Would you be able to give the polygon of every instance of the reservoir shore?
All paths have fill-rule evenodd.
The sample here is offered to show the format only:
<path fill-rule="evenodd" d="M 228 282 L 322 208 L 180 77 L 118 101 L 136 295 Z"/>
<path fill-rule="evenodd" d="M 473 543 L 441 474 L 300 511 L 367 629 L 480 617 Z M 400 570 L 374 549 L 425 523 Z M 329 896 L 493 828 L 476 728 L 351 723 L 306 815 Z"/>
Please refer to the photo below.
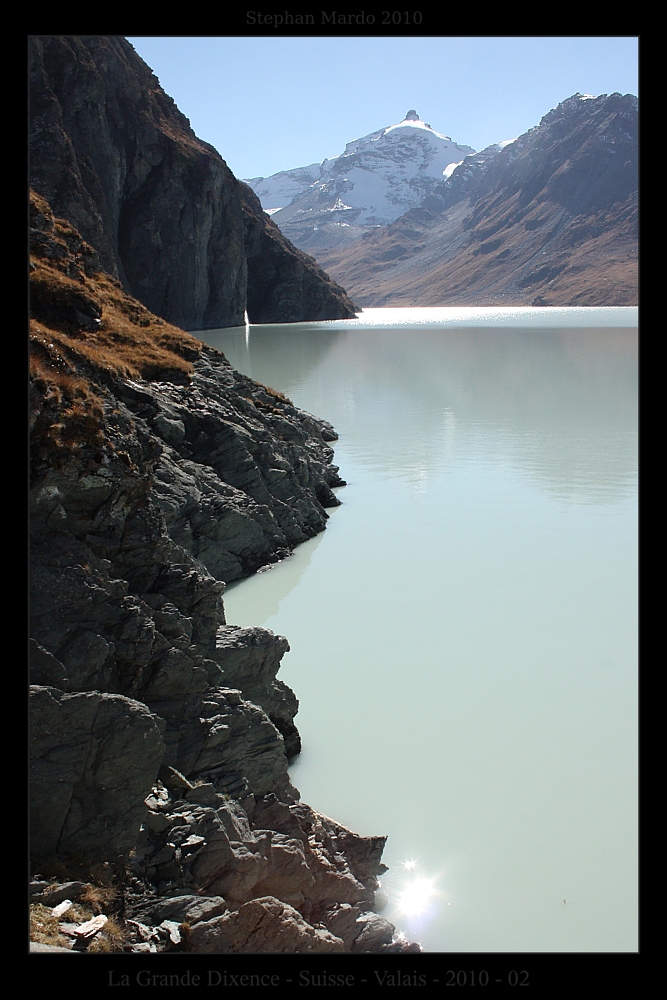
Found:
<path fill-rule="evenodd" d="M 91 896 L 90 877 L 77 876 L 82 860 L 115 871 L 107 904 L 123 927 L 122 948 L 129 951 L 187 950 L 202 953 L 418 951 L 373 909 L 385 838 L 359 836 L 303 803 L 288 777 L 288 758 L 299 752 L 295 694 L 275 676 L 288 641 L 263 628 L 238 628 L 224 619 L 222 579 L 242 578 L 289 553 L 294 546 L 322 531 L 341 482 L 329 442 L 337 438 L 332 426 L 294 407 L 287 398 L 233 370 L 223 355 L 149 313 L 100 269 L 95 252 L 35 194 L 30 205 L 33 236 L 31 448 L 31 900 L 49 908 L 69 898 L 75 906 Z M 65 943 L 69 938 L 57 928 L 46 943 Z"/>

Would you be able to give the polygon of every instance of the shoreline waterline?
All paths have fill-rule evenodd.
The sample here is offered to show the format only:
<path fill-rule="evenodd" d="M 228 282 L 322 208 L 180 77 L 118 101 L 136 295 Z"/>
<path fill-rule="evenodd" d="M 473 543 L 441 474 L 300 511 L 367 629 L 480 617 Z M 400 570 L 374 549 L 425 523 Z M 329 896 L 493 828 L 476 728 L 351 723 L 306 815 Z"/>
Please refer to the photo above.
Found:
<path fill-rule="evenodd" d="M 510 306 L 505 307 L 487 306 L 464 307 L 447 306 L 443 307 L 391 307 L 362 309 L 356 318 L 350 319 L 271 324 L 267 325 L 247 323 L 243 326 L 224 328 L 224 333 L 258 329 L 275 331 L 308 328 L 327 330 L 346 330 L 362 327 L 418 327 L 422 328 L 481 327 L 495 328 L 512 327 L 541 329 L 609 327 L 639 327 L 639 306 L 548 307 Z M 191 331 L 192 335 L 205 341 L 211 333 L 223 331 Z"/>
<path fill-rule="evenodd" d="M 387 835 L 384 915 L 429 952 L 630 951 L 636 950 L 636 614 L 637 330 L 621 311 L 619 324 L 576 324 L 569 309 L 557 329 L 514 323 L 511 327 L 436 323 L 440 330 L 414 322 L 363 326 L 353 321 L 220 331 L 210 337 L 236 368 L 286 393 L 297 405 L 330 421 L 340 436 L 333 448 L 346 485 L 325 531 L 268 572 L 233 585 L 225 596 L 229 621 L 269 627 L 291 643 L 279 674 L 297 693 L 304 751 L 290 772 L 305 801 L 363 835 Z M 544 307 L 528 311 L 545 319 Z"/>

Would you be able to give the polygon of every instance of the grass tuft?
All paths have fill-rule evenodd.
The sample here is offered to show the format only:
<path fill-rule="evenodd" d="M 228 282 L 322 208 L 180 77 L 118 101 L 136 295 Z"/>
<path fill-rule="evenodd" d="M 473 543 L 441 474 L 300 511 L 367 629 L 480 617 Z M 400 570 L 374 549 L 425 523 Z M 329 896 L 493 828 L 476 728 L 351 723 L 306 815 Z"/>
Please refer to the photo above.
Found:
<path fill-rule="evenodd" d="M 59 932 L 59 919 L 52 916 L 51 908 L 39 903 L 30 905 L 30 940 L 43 944 L 64 947 L 70 946 L 67 937 Z"/>
<path fill-rule="evenodd" d="M 108 919 L 104 927 L 96 936 L 86 950 L 93 953 L 107 953 L 123 951 L 129 936 L 122 917 L 123 903 L 123 884 L 129 875 L 123 866 L 115 866 L 108 862 L 91 862 L 85 859 L 65 858 L 40 859 L 39 866 L 40 876 L 54 884 L 72 881 L 85 882 L 84 887 L 71 907 L 59 918 L 53 916 L 51 907 L 38 903 L 30 904 L 30 939 L 42 943 L 67 947 L 72 947 L 72 939 L 59 931 L 59 922 L 81 924 L 100 914 L 106 915 Z"/>

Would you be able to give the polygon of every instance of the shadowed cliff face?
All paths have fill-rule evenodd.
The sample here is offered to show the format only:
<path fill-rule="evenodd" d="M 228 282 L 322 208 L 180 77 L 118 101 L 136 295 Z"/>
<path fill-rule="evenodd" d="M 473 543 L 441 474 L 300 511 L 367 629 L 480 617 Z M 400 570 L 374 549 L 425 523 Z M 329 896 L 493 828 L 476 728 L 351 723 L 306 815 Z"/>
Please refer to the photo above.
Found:
<path fill-rule="evenodd" d="M 312 321 L 331 319 L 332 300 L 340 290 L 307 254 L 293 246 L 276 225 L 263 212 L 259 199 L 248 185 L 238 182 L 241 189 L 245 232 L 245 246 L 248 272 L 247 287 L 247 312 L 252 323 L 297 322 L 307 319 L 304 313 L 307 309 L 308 319 Z M 353 311 L 339 314 L 344 318 L 354 315 Z"/>
<path fill-rule="evenodd" d="M 214 148 L 199 140 L 153 73 L 124 38 L 96 36 L 38 36 L 30 39 L 30 142 L 32 186 L 48 200 L 55 212 L 69 220 L 98 252 L 102 267 L 154 313 L 187 330 L 242 325 L 246 308 L 251 321 L 273 323 L 353 317 L 354 305 L 309 257 L 292 247 L 251 199 Z"/>

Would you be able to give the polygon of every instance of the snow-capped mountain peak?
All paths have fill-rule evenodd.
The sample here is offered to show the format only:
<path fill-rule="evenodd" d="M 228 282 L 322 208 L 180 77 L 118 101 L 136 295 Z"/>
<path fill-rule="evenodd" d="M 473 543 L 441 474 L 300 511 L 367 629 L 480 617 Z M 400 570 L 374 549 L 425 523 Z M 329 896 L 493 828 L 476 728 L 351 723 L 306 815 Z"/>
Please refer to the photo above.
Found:
<path fill-rule="evenodd" d="M 411 209 L 417 207 L 438 187 L 451 164 L 457 164 L 474 151 L 471 147 L 460 145 L 422 120 L 415 110 L 410 110 L 400 121 L 347 143 L 342 153 L 321 163 L 279 173 L 267 178 L 254 178 L 247 181 L 258 196 L 265 211 L 270 212 L 288 237 L 301 246 L 313 239 L 318 241 L 341 238 L 340 228 L 345 226 L 347 240 L 369 227 L 387 225 Z"/>
<path fill-rule="evenodd" d="M 444 154 L 447 161 L 443 165 L 439 177 L 451 159 L 448 153 L 452 150 L 457 150 L 462 153 L 459 159 L 475 150 L 468 146 L 460 146 L 452 142 L 451 138 L 433 129 L 431 125 L 420 119 L 416 111 L 410 110 L 401 121 L 378 130 L 363 137 L 347 143 L 343 153 L 327 162 L 330 163 L 364 151 L 370 151 L 371 144 L 380 143 L 385 153 L 391 148 L 386 142 L 394 143 L 399 140 L 403 140 L 414 145 L 421 141 L 422 145 L 431 139 L 433 147 L 440 155 L 435 157 L 439 160 Z M 419 139 L 416 133 L 423 133 Z"/>
<path fill-rule="evenodd" d="M 400 122 L 385 129 L 383 134 L 387 134 L 395 129 L 408 127 L 424 129 L 433 132 L 435 136 L 451 142 L 451 138 L 434 131 L 431 126 L 420 119 L 416 111 L 412 110 L 407 112 L 405 118 Z"/>

